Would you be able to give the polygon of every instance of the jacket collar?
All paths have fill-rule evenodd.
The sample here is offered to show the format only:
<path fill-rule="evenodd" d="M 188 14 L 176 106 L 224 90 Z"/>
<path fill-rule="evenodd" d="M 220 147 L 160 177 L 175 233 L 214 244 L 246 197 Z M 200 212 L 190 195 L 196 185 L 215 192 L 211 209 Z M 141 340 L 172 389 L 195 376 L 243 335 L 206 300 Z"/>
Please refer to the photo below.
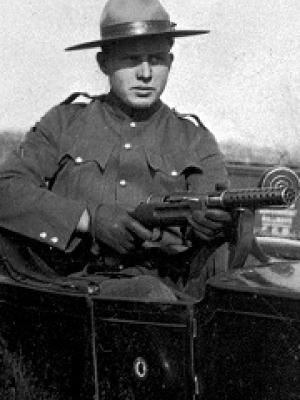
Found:
<path fill-rule="evenodd" d="M 121 120 L 128 120 L 138 122 L 148 121 L 159 109 L 162 105 L 162 102 L 159 100 L 154 104 L 150 107 L 145 109 L 135 109 L 127 105 L 120 100 L 114 93 L 111 92 L 106 95 L 101 97 L 102 102 L 104 103 L 109 113 L 113 115 L 117 118 Z"/>

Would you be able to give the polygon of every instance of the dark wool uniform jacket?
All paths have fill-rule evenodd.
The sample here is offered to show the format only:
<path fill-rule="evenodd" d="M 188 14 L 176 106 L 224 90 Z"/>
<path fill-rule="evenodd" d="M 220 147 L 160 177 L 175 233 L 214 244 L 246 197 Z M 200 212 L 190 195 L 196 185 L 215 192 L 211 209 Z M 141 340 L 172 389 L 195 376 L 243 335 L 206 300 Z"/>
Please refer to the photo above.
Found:
<path fill-rule="evenodd" d="M 82 240 L 73 233 L 85 208 L 92 214 L 98 204 L 105 203 L 110 204 L 117 203 L 131 210 L 152 194 L 164 194 L 176 191 L 192 190 L 201 193 L 214 190 L 217 183 L 227 184 L 227 177 L 223 158 L 211 133 L 203 126 L 186 119 L 160 102 L 151 116 L 143 121 L 133 120 L 105 96 L 101 96 L 87 104 L 60 104 L 52 109 L 30 130 L 17 150 L 13 152 L 0 169 L 0 226 L 4 228 L 68 253 L 73 251 Z"/>

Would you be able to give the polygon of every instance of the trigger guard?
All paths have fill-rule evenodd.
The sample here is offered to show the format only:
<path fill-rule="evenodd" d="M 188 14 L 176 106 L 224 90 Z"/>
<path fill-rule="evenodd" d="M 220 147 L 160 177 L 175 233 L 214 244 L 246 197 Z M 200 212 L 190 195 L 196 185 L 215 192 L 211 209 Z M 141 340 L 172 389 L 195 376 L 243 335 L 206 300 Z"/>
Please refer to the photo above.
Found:
<path fill-rule="evenodd" d="M 163 234 L 162 230 L 158 227 L 154 227 L 152 231 L 152 235 L 150 241 L 153 242 L 158 242 L 162 239 L 163 235 Z"/>

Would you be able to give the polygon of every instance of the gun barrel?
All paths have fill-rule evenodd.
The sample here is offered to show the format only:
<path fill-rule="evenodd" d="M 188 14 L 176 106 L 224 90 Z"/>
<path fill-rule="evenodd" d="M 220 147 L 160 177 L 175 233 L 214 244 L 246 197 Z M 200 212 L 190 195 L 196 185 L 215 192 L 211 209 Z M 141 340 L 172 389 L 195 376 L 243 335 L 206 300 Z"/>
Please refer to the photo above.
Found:
<path fill-rule="evenodd" d="M 295 202 L 296 198 L 296 193 L 294 189 L 287 187 L 282 188 L 239 189 L 233 190 L 227 190 L 215 195 L 209 195 L 207 201 L 207 207 L 233 208 L 237 207 L 254 208 L 259 208 L 273 206 L 289 206 Z"/>

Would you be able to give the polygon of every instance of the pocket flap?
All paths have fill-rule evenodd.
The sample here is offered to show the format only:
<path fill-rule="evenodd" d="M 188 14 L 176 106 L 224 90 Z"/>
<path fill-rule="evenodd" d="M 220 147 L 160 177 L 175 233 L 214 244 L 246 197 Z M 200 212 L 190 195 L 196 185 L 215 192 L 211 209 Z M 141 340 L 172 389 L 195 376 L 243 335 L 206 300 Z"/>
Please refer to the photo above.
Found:
<path fill-rule="evenodd" d="M 159 170 L 169 175 L 175 176 L 187 173 L 187 170 L 192 169 L 196 169 L 199 173 L 202 169 L 201 162 L 197 159 L 197 155 L 193 152 L 185 153 L 184 151 L 175 153 L 161 154 L 150 148 L 145 148 L 146 155 L 149 166 L 155 171 Z"/>

